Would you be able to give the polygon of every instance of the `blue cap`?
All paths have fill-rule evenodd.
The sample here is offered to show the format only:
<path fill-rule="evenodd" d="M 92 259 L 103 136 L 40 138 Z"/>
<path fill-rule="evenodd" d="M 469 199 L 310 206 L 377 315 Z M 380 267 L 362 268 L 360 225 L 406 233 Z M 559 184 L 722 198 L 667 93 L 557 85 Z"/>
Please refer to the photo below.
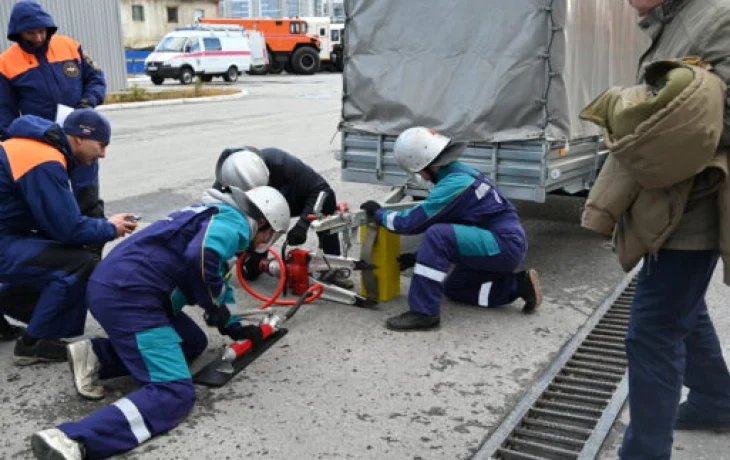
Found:
<path fill-rule="evenodd" d="M 66 134 L 81 138 L 90 139 L 105 143 L 109 143 L 111 138 L 111 127 L 109 121 L 100 113 L 92 109 L 80 109 L 72 112 L 67 116 L 63 124 L 63 130 Z"/>

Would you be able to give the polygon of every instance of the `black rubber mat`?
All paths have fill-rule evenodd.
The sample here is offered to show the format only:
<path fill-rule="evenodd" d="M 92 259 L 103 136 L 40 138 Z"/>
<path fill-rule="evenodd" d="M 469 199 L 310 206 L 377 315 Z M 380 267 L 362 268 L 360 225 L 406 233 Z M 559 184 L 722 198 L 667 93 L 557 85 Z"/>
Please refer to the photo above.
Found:
<path fill-rule="evenodd" d="M 211 387 L 220 387 L 224 385 L 254 361 L 272 346 L 289 331 L 283 328 L 277 331 L 263 342 L 260 346 L 254 348 L 243 356 L 237 359 L 232 363 L 234 370 L 232 373 L 219 372 L 217 369 L 221 363 L 219 355 L 212 361 L 193 376 L 194 383 Z"/>

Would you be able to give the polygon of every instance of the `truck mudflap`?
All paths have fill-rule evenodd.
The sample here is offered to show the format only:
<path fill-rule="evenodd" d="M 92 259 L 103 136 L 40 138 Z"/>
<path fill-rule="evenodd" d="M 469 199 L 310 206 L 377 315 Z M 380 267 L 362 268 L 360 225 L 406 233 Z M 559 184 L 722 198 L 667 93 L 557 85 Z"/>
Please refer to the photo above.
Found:
<path fill-rule="evenodd" d="M 590 189 L 608 153 L 598 136 L 568 141 L 531 140 L 487 143 L 470 143 L 460 160 L 489 176 L 509 199 L 544 202 L 548 193 L 561 191 L 574 194 Z M 396 163 L 393 153 L 393 147 L 396 137 L 342 129 L 342 149 L 340 153 L 342 181 L 394 186 L 402 186 L 408 182 L 408 176 Z M 423 196 L 427 192 L 413 184 L 408 184 L 406 188 L 408 195 Z"/>

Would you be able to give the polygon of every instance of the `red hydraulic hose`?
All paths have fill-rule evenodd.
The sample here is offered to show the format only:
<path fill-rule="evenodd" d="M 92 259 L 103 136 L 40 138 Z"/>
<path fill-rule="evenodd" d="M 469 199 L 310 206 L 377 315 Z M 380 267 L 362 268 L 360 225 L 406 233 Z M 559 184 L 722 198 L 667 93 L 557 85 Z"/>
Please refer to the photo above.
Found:
<path fill-rule="evenodd" d="M 262 306 L 258 307 L 259 311 L 273 304 L 280 305 L 293 305 L 297 303 L 297 300 L 279 300 L 278 298 L 283 291 L 286 284 L 286 266 L 280 254 L 272 248 L 268 248 L 268 252 L 272 254 L 277 262 L 280 270 L 279 281 L 276 289 L 271 297 L 267 297 L 259 293 L 248 284 L 243 275 L 243 263 L 247 253 L 245 252 L 240 255 L 236 262 L 236 273 L 240 284 L 244 290 L 257 299 L 265 302 Z M 306 291 L 312 294 L 304 300 L 304 303 L 309 303 L 320 297 L 324 291 L 324 287 L 320 284 L 315 284 Z"/>

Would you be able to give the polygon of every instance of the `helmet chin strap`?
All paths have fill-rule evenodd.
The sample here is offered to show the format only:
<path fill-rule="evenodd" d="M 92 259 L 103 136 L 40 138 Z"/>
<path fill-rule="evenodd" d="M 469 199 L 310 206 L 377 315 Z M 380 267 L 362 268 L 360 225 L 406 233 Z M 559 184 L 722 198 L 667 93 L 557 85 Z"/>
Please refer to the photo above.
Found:
<path fill-rule="evenodd" d="M 428 166 L 422 171 L 425 172 L 428 177 L 428 179 L 431 183 L 436 184 L 438 180 L 437 174 L 433 171 L 431 166 Z"/>

